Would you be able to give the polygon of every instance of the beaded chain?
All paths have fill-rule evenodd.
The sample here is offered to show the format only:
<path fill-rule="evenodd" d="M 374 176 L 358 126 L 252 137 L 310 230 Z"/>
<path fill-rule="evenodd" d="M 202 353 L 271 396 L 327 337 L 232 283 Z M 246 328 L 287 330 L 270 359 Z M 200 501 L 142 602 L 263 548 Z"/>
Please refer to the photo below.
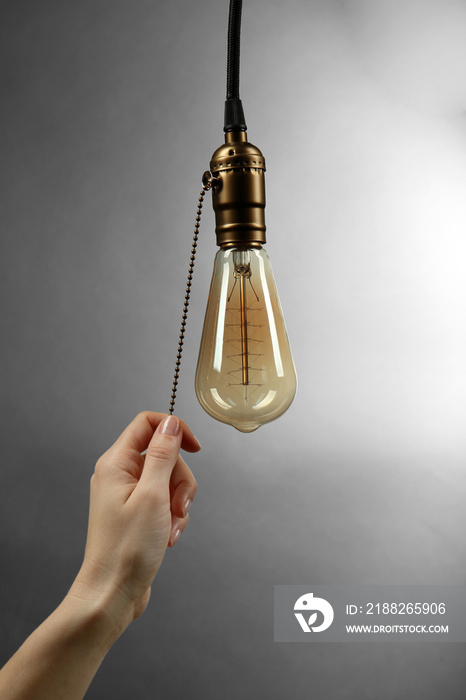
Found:
<path fill-rule="evenodd" d="M 182 354 L 187 318 L 188 309 L 190 298 L 194 267 L 203 203 L 206 192 L 212 187 L 212 177 L 210 173 L 206 172 L 203 177 L 203 186 L 199 196 L 195 227 L 188 273 L 188 278 L 181 322 L 178 349 L 174 375 L 170 405 L 169 414 L 173 415 L 179 377 Z"/>

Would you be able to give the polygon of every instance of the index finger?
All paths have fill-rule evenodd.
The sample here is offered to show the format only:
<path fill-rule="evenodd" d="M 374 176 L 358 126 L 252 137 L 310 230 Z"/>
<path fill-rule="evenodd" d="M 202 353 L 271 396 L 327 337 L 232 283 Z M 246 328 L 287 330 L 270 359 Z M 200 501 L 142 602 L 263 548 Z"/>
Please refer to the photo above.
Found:
<path fill-rule="evenodd" d="M 144 452 L 147 448 L 152 437 L 158 425 L 169 414 L 144 411 L 137 415 L 134 419 L 121 434 L 110 449 L 119 448 L 133 449 L 140 453 Z M 199 442 L 185 422 L 180 419 L 182 434 L 181 448 L 188 452 L 198 452 L 201 448 Z"/>

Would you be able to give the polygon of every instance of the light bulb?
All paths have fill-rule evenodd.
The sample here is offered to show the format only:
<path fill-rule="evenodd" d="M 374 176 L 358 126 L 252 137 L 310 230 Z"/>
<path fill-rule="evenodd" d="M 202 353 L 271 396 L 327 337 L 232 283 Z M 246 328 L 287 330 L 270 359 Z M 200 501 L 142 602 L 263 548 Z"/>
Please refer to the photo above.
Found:
<path fill-rule="evenodd" d="M 265 242 L 265 161 L 260 149 L 247 142 L 246 131 L 226 132 L 226 143 L 214 152 L 210 165 L 211 171 L 205 175 L 212 182 L 213 204 L 216 216 L 217 242 L 221 249 L 216 254 L 199 355 L 195 383 L 196 394 L 201 405 L 213 418 L 233 426 L 243 432 L 250 432 L 282 415 L 290 405 L 296 392 L 296 375 L 282 311 L 269 258 L 263 246 Z"/>
<path fill-rule="evenodd" d="M 279 417 L 291 405 L 296 389 L 296 375 L 280 303 L 269 258 L 264 247 L 228 247 L 217 251 L 205 319 L 195 381 L 196 394 L 201 405 L 213 418 L 231 425 L 243 432 L 251 432 L 262 425 Z"/>

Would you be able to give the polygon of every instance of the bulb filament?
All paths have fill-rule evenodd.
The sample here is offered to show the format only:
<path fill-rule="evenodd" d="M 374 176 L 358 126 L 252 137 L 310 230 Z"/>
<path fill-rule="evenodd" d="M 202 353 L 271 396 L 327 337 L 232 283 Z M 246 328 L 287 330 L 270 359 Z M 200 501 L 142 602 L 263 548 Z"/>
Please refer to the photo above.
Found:
<path fill-rule="evenodd" d="M 241 318 L 241 336 L 242 358 L 242 385 L 249 385 L 249 369 L 248 365 L 249 361 L 248 354 L 247 318 L 246 292 L 245 287 L 245 276 L 241 274 L 240 281 L 240 296 Z"/>
<path fill-rule="evenodd" d="M 259 311 L 261 309 L 252 309 L 248 307 L 247 296 L 247 280 L 258 303 L 259 299 L 251 280 L 252 276 L 249 251 L 235 251 L 234 256 L 234 283 L 228 298 L 228 303 L 232 299 L 237 283 L 239 286 L 239 308 L 230 308 L 229 310 L 240 315 L 240 323 L 227 324 L 231 327 L 236 327 L 240 324 L 241 339 L 240 337 L 241 375 L 241 385 L 246 386 L 251 385 L 250 376 L 250 369 L 254 369 L 250 364 L 249 339 L 249 332 L 251 324 L 248 325 L 248 310 Z M 230 359 L 238 358 L 238 355 L 231 355 Z M 238 342 L 238 339 L 233 339 L 229 342 Z M 252 337 L 250 341 L 255 341 Z M 255 386 L 260 386 L 260 384 L 255 384 Z M 236 372 L 240 370 L 233 370 Z"/>

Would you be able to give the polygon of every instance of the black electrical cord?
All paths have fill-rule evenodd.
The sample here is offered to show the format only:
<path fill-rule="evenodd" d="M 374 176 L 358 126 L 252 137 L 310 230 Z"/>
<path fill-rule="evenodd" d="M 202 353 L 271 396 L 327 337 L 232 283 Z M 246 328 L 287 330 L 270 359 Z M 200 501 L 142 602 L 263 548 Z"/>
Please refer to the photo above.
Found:
<path fill-rule="evenodd" d="M 242 0 L 231 0 L 229 12 L 228 37 L 227 60 L 227 76 L 226 99 L 239 99 L 240 61 L 240 46 L 241 26 Z"/>
<path fill-rule="evenodd" d="M 242 0 L 230 0 L 228 31 L 227 60 L 227 77 L 224 128 L 224 132 L 237 131 L 246 131 L 246 126 L 242 104 L 239 94 L 240 70 L 240 48 L 241 26 Z"/>

